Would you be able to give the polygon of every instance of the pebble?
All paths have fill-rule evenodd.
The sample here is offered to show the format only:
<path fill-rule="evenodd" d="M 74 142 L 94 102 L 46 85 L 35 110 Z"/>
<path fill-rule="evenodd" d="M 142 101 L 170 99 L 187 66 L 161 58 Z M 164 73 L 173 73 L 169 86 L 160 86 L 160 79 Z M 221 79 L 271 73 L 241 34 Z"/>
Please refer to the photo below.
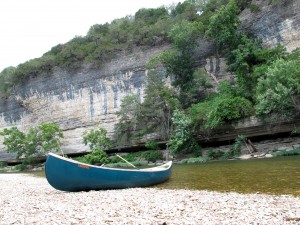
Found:
<path fill-rule="evenodd" d="M 23 174 L 0 174 L 0 225 L 38 224 L 59 224 L 63 225 L 67 224 L 98 225 L 114 224 L 171 225 L 194 225 L 203 224 L 208 225 L 237 224 L 266 224 L 270 225 L 293 224 L 300 224 L 300 197 L 285 195 L 241 194 L 232 192 L 222 193 L 209 191 L 185 190 L 175 190 L 151 188 L 136 188 L 117 190 L 108 190 L 70 193 L 56 190 L 49 185 L 46 179 Z"/>

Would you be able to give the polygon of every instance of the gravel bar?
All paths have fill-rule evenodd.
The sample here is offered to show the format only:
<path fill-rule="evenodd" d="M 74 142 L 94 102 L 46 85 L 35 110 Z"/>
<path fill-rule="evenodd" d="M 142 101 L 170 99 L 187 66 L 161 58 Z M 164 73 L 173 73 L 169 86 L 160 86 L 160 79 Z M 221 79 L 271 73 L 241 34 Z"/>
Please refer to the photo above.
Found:
<path fill-rule="evenodd" d="M 208 191 L 158 189 L 154 188 L 134 188 L 130 189 L 78 192 L 73 193 L 59 191 L 51 187 L 46 179 L 23 174 L 0 174 L 0 225 L 15 224 L 82 224 L 86 225 L 91 224 L 157 224 L 177 225 L 188 224 L 203 225 L 216 224 L 281 224 L 300 224 L 300 198 L 287 195 L 241 194 L 231 192 L 223 193 Z"/>

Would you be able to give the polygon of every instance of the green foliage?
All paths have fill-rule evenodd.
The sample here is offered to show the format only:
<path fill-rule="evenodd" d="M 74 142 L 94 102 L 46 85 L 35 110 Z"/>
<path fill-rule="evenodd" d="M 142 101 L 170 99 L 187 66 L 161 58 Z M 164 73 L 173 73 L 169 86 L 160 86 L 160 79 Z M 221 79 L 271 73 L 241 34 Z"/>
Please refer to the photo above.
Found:
<path fill-rule="evenodd" d="M 225 152 L 219 150 L 215 151 L 211 149 L 208 151 L 208 156 L 210 160 L 215 160 L 223 158 L 225 154 Z"/>
<path fill-rule="evenodd" d="M 193 81 L 196 87 L 201 87 L 205 89 L 205 90 L 208 89 L 213 88 L 213 86 L 210 82 L 209 80 L 209 76 L 205 70 L 203 69 L 205 68 L 199 68 L 194 72 L 193 76 L 194 74 L 194 81 Z"/>
<path fill-rule="evenodd" d="M 182 160 L 177 163 L 180 164 L 189 164 L 200 163 L 204 163 L 208 161 L 208 158 L 204 157 L 197 157 L 195 158 L 187 158 Z"/>
<path fill-rule="evenodd" d="M 260 7 L 258 5 L 250 3 L 249 5 L 248 3 L 248 7 L 252 13 L 257 13 L 261 11 Z"/>
<path fill-rule="evenodd" d="M 154 132 L 158 135 L 161 140 L 168 140 L 170 135 L 171 129 L 171 116 L 174 109 L 180 106 L 178 99 L 177 100 L 175 91 L 167 87 L 164 80 L 162 79 L 162 75 L 156 72 L 149 71 L 147 78 L 147 85 L 145 91 L 144 101 L 141 105 L 140 115 L 138 115 L 138 122 L 144 131 L 145 134 L 154 133 Z"/>
<path fill-rule="evenodd" d="M 280 45 L 278 45 L 272 49 L 263 49 L 260 41 L 251 39 L 244 34 L 239 34 L 236 41 L 235 46 L 236 47 L 232 47 L 231 51 L 227 52 L 226 55 L 228 66 L 227 70 L 236 74 L 237 76 L 237 86 L 236 91 L 238 95 L 246 98 L 252 101 L 255 94 L 255 86 L 256 88 L 258 78 L 265 76 L 266 71 L 270 64 L 279 58 L 283 58 L 287 56 L 286 49 Z"/>
<path fill-rule="evenodd" d="M 15 127 L 10 128 L 6 128 L 0 132 L 0 135 L 4 136 L 4 140 L 3 143 L 6 147 L 6 151 L 12 153 L 16 153 L 16 159 L 23 158 L 23 164 L 31 164 L 34 158 L 44 154 L 49 151 L 56 151 L 60 150 L 60 140 L 63 136 L 62 130 L 59 127 L 59 126 L 53 123 L 44 123 L 35 128 L 30 128 L 27 134 L 24 133 Z"/>
<path fill-rule="evenodd" d="M 3 168 L 7 166 L 7 163 L 5 162 L 0 162 L 0 168 Z"/>
<path fill-rule="evenodd" d="M 30 129 L 28 134 L 34 137 L 31 139 L 37 138 L 35 139 L 45 152 L 51 151 L 51 150 L 55 151 L 59 151 L 61 147 L 60 143 L 60 139 L 63 138 L 63 133 L 61 129 L 57 124 L 53 123 L 42 123 L 35 129 Z"/>
<path fill-rule="evenodd" d="M 14 167 L 14 169 L 18 171 L 22 171 L 26 169 L 27 168 L 27 164 L 21 163 L 23 164 L 19 164 Z"/>
<path fill-rule="evenodd" d="M 122 101 L 120 110 L 117 113 L 119 120 L 118 124 L 116 124 L 115 134 L 114 138 L 117 142 L 120 145 L 128 143 L 134 139 L 149 134 L 156 133 L 161 140 L 168 140 L 171 132 L 171 115 L 174 109 L 180 105 L 176 97 L 175 91 L 167 87 L 164 80 L 162 79 L 162 75 L 156 71 L 149 71 L 147 78 L 147 84 L 145 91 L 144 102 L 141 104 L 137 95 L 126 96 Z"/>
<path fill-rule="evenodd" d="M 294 128 L 291 133 L 293 135 L 300 135 L 300 128 Z"/>
<path fill-rule="evenodd" d="M 210 149 L 208 152 L 208 155 L 209 159 L 214 160 L 222 159 L 222 160 L 236 157 L 241 155 L 241 146 L 245 141 L 245 137 L 241 135 L 239 135 L 235 140 L 234 144 L 231 147 L 229 151 L 225 152 L 219 150 L 215 151 Z"/>
<path fill-rule="evenodd" d="M 28 144 L 26 139 L 26 135 L 16 127 L 11 127 L 13 128 L 6 128 L 2 131 L 0 133 L 1 136 L 4 136 L 4 140 L 3 143 L 6 147 L 6 151 L 10 153 L 17 153 L 16 157 L 17 159 L 21 157 L 26 151 L 26 147 Z"/>
<path fill-rule="evenodd" d="M 269 0 L 269 4 L 272 5 L 279 5 L 280 4 L 282 0 Z"/>
<path fill-rule="evenodd" d="M 193 52 L 195 47 L 198 46 L 197 38 L 202 29 L 202 24 L 198 22 L 191 22 L 184 20 L 179 23 L 175 24 L 169 32 L 169 36 L 172 41 L 173 46 L 176 50 L 181 52 L 183 54 L 190 54 L 190 52 Z"/>
<path fill-rule="evenodd" d="M 256 92 L 256 113 L 259 115 L 264 115 L 272 113 L 278 113 L 284 115 L 289 116 L 292 111 L 299 111 L 298 102 L 299 104 L 300 86 L 300 65 L 299 61 L 278 59 L 267 69 L 266 74 L 264 78 L 259 79 Z"/>
<path fill-rule="evenodd" d="M 77 158 L 78 161 L 90 164 L 104 164 L 109 162 L 108 156 L 107 156 L 106 152 L 102 151 L 105 150 L 109 149 L 112 147 L 112 143 L 110 139 L 107 136 L 107 130 L 103 128 L 99 128 L 95 129 L 92 129 L 83 133 L 83 144 L 88 145 L 92 152 L 85 155 L 82 157 Z"/>
<path fill-rule="evenodd" d="M 276 151 L 271 154 L 274 156 L 287 156 L 300 155 L 300 149 L 295 149 L 293 150 L 288 150 L 280 151 Z"/>
<path fill-rule="evenodd" d="M 152 61 L 160 61 L 166 70 L 167 76 L 174 76 L 173 86 L 180 87 L 181 90 L 188 90 L 192 86 L 193 76 L 195 69 L 196 64 L 193 56 L 195 48 L 198 44 L 197 39 L 201 29 L 201 23 L 197 22 L 191 22 L 184 20 L 179 23 L 173 26 L 169 33 L 169 37 L 173 42 L 173 49 L 164 52 L 157 57 Z"/>
<path fill-rule="evenodd" d="M 173 114 L 172 120 L 174 127 L 174 129 L 171 137 L 169 141 L 169 143 L 170 149 L 172 154 L 175 155 L 182 153 L 188 153 L 196 151 L 198 155 L 201 148 L 200 148 L 193 136 L 190 128 L 191 128 L 192 121 L 187 115 L 182 112 L 178 110 L 175 110 Z"/>
<path fill-rule="evenodd" d="M 200 102 L 198 101 L 203 101 L 208 95 L 210 91 L 209 89 L 213 87 L 209 80 L 209 76 L 206 71 L 202 68 L 198 68 L 193 74 L 193 77 L 191 81 L 187 84 L 187 88 L 181 89 L 180 95 L 178 97 L 183 109 L 185 109 L 189 107 L 193 104 Z"/>
<path fill-rule="evenodd" d="M 119 117 L 119 122 L 115 125 L 114 139 L 117 143 L 119 145 L 129 144 L 130 140 L 137 131 L 139 131 L 139 119 L 141 112 L 141 104 L 139 99 L 139 95 L 134 94 L 126 96 L 122 100 L 120 109 L 117 113 L 118 119 Z"/>
<path fill-rule="evenodd" d="M 95 149 L 90 153 L 89 154 L 82 156 L 84 157 L 79 157 L 74 160 L 76 160 L 85 163 L 94 165 L 97 164 L 105 164 L 109 162 L 108 156 L 103 150 L 99 149 Z"/>
<path fill-rule="evenodd" d="M 203 153 L 202 150 L 202 148 L 197 144 L 196 143 L 197 142 L 193 142 L 195 143 L 193 147 L 192 151 L 193 151 L 195 157 L 201 157 Z"/>
<path fill-rule="evenodd" d="M 249 116 L 253 114 L 253 107 L 251 102 L 243 97 L 239 97 L 234 95 L 234 91 L 231 86 L 227 83 L 220 83 L 219 88 L 220 92 L 203 102 L 198 103 L 193 105 L 189 108 L 189 114 L 191 117 L 194 125 L 198 126 L 202 125 L 206 128 L 211 129 L 215 128 L 223 124 L 223 123 Z"/>
<path fill-rule="evenodd" d="M 168 16 L 168 13 L 166 9 L 167 8 L 161 7 L 154 9 L 153 8 L 147 9 L 143 8 L 139 10 L 135 13 L 135 20 L 138 20 L 139 22 L 143 22 L 147 25 L 152 25 L 156 23 L 159 19 L 163 19 L 163 18 Z"/>
<path fill-rule="evenodd" d="M 286 59 L 289 60 L 296 60 L 300 61 L 300 47 L 299 47 L 295 49 L 290 53 L 291 54 L 286 55 Z"/>
<path fill-rule="evenodd" d="M 160 150 L 160 149 L 157 142 L 153 140 L 149 140 L 151 141 L 147 141 L 145 144 L 145 147 L 150 150 Z"/>
<path fill-rule="evenodd" d="M 0 98 L 5 97 L 10 93 L 10 87 L 13 86 L 14 82 L 13 76 L 16 69 L 15 67 L 8 67 L 1 71 L 0 76 Z"/>
<path fill-rule="evenodd" d="M 83 133 L 83 141 L 84 145 L 88 145 L 91 150 L 93 151 L 101 149 L 102 150 L 106 150 L 112 147 L 112 145 L 111 141 L 107 136 L 107 130 L 106 130 L 103 128 L 100 128 L 96 129 L 92 129 Z"/>
<path fill-rule="evenodd" d="M 161 151 L 159 150 L 153 150 L 149 151 L 143 152 L 142 157 L 146 159 L 144 160 L 146 160 L 150 162 L 155 162 L 159 160 L 163 160 L 163 155 Z"/>
<path fill-rule="evenodd" d="M 195 21 L 199 19 L 199 15 L 197 13 L 197 6 L 193 3 L 189 1 L 184 1 L 183 3 L 179 2 L 171 11 L 171 16 L 175 18 L 175 20 L 182 20 Z"/>
<path fill-rule="evenodd" d="M 259 60 L 257 55 L 257 51 L 261 50 L 261 43 L 260 41 L 256 41 L 251 39 L 244 34 L 240 34 L 237 38 L 236 48 L 235 48 L 227 54 L 227 58 L 229 66 L 228 67 L 228 71 L 234 72 L 239 75 L 249 74 L 251 72 L 252 66 L 253 65 L 257 64 Z"/>
<path fill-rule="evenodd" d="M 239 135 L 235 140 L 235 142 L 231 147 L 230 151 L 226 153 L 231 157 L 240 156 L 241 154 L 241 145 L 246 142 L 245 141 L 246 137 L 242 135 Z"/>
<path fill-rule="evenodd" d="M 218 49 L 221 50 L 224 48 L 232 48 L 232 46 L 235 46 L 238 35 L 237 29 L 240 22 L 238 16 L 239 9 L 238 8 L 236 4 L 235 0 L 230 0 L 228 4 L 226 6 L 222 6 L 210 19 L 210 23 L 206 32 L 206 37 L 209 38 L 214 39 L 216 42 Z"/>
<path fill-rule="evenodd" d="M 214 128 L 221 125 L 225 122 L 226 122 L 249 116 L 251 115 L 253 111 L 253 107 L 250 101 L 244 98 L 240 97 L 234 97 L 228 96 L 222 97 L 224 96 L 220 96 L 216 98 L 215 98 L 213 102 L 211 103 L 213 104 L 207 118 L 207 122 L 205 123 L 205 127 L 208 128 Z"/>
<path fill-rule="evenodd" d="M 192 121 L 189 117 L 182 112 L 178 110 L 175 110 L 173 114 L 172 120 L 174 125 L 174 128 L 173 133 L 169 142 L 170 149 L 173 154 L 177 154 L 181 152 L 186 147 L 185 144 L 190 138 L 192 134 L 191 133 L 189 128 L 190 128 Z"/>

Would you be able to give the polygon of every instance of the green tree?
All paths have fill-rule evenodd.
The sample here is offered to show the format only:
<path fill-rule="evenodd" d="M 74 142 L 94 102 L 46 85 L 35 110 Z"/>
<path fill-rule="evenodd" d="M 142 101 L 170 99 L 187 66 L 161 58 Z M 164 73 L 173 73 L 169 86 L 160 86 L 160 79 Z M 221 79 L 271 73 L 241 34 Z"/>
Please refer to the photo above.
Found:
<path fill-rule="evenodd" d="M 238 16 L 239 9 L 238 8 L 236 4 L 235 0 L 230 0 L 228 4 L 224 6 L 221 7 L 210 19 L 210 23 L 206 32 L 206 37 L 210 38 L 215 40 L 218 50 L 226 49 L 227 48 L 231 48 L 236 45 L 237 41 L 238 35 L 237 29 L 240 23 Z"/>
<path fill-rule="evenodd" d="M 22 158 L 24 164 L 32 163 L 32 160 L 35 158 L 45 154 L 47 152 L 52 151 L 56 151 L 60 150 L 60 139 L 63 138 L 63 134 L 59 126 L 53 123 L 41 123 L 38 127 L 30 128 L 27 134 L 22 132 L 17 127 L 8 128 L 4 129 L 0 134 L 5 137 L 3 143 L 6 147 L 6 151 L 12 153 L 16 153 L 16 158 L 18 159 Z"/>
<path fill-rule="evenodd" d="M 150 150 L 160 150 L 160 148 L 157 142 L 158 141 L 151 140 L 149 142 L 148 140 L 145 144 L 145 147 Z"/>
<path fill-rule="evenodd" d="M 195 49 L 198 45 L 197 38 L 199 35 L 202 28 L 202 24 L 197 22 L 190 22 L 185 20 L 173 26 L 173 27 L 169 33 L 169 37 L 172 41 L 173 45 L 173 49 L 164 52 L 157 57 L 151 60 L 149 64 L 153 66 L 156 62 L 160 62 L 166 70 L 166 75 L 173 77 L 173 85 L 180 88 L 180 94 L 184 95 L 186 92 L 190 92 L 191 88 L 194 84 L 194 71 L 196 70 Z M 188 100 L 181 96 L 182 103 Z"/>
<path fill-rule="evenodd" d="M 195 139 L 192 134 L 191 129 L 192 122 L 191 118 L 179 110 L 175 110 L 173 114 L 172 120 L 174 127 L 171 137 L 169 141 L 169 146 L 172 154 L 175 155 L 182 153 L 186 153 L 197 152 L 198 155 L 199 153 L 200 147 L 197 143 Z"/>
<path fill-rule="evenodd" d="M 29 131 L 28 135 L 32 137 L 33 141 L 35 138 L 38 147 L 40 145 L 43 152 L 54 151 L 59 151 L 61 148 L 60 139 L 63 138 L 63 134 L 62 130 L 57 124 L 53 123 L 41 123 L 37 128 L 31 129 Z"/>
<path fill-rule="evenodd" d="M 103 128 L 100 128 L 96 129 L 92 129 L 83 133 L 83 143 L 88 146 L 92 151 L 100 149 L 101 150 L 106 150 L 111 148 L 112 146 L 112 144 L 110 138 L 107 137 L 107 130 Z"/>
<path fill-rule="evenodd" d="M 153 71 L 149 71 L 147 78 L 147 85 L 145 89 L 145 94 L 144 101 L 141 105 L 141 111 L 140 115 L 138 119 L 140 124 L 143 124 L 143 128 L 146 133 L 156 133 L 161 140 L 168 140 L 170 136 L 171 128 L 171 116 L 175 108 L 179 107 L 179 102 L 176 96 L 175 91 L 167 87 L 164 80 L 162 79 L 162 75 L 158 73 Z"/>
<path fill-rule="evenodd" d="M 130 94 L 132 95 L 125 96 L 122 100 L 120 108 L 120 110 L 116 113 L 118 117 L 119 121 L 115 126 L 114 139 L 117 143 L 118 145 L 129 144 L 130 141 L 133 136 L 139 129 L 139 119 L 141 112 L 141 105 L 138 94 Z"/>
<path fill-rule="evenodd" d="M 0 98 L 8 95 L 10 91 L 10 89 L 13 85 L 15 81 L 14 80 L 14 73 L 16 69 L 15 67 L 6 67 L 8 68 L 3 69 L 0 74 Z"/>
<path fill-rule="evenodd" d="M 176 18 L 178 20 L 184 20 L 193 21 L 197 20 L 199 16 L 197 13 L 197 8 L 195 4 L 193 2 L 189 1 L 184 1 L 183 3 L 179 2 L 174 9 L 171 10 L 171 16 Z"/>
<path fill-rule="evenodd" d="M 81 162 L 82 162 L 95 165 L 108 163 L 109 161 L 108 155 L 103 150 L 99 149 L 95 149 L 90 153 L 88 154 L 83 156 L 76 159 L 77 160 Z"/>
<path fill-rule="evenodd" d="M 251 102 L 245 98 L 236 95 L 235 89 L 227 82 L 221 82 L 219 85 L 219 93 L 212 95 L 204 101 L 193 105 L 189 109 L 189 113 L 191 116 L 193 123 L 198 126 L 203 126 L 207 129 L 212 129 L 217 127 L 227 122 L 249 116 L 253 114 L 254 112 L 253 106 Z"/>
<path fill-rule="evenodd" d="M 299 104 L 300 102 L 300 64 L 298 60 L 290 60 L 278 59 L 267 69 L 266 76 L 263 78 L 259 79 L 256 92 L 256 113 L 259 115 L 264 115 L 272 113 L 277 113 L 282 116 L 289 117 L 295 112 L 300 112 Z"/>
<path fill-rule="evenodd" d="M 155 8 L 144 9 L 146 8 L 139 9 L 135 14 L 135 20 L 142 21 L 147 25 L 151 25 L 155 24 L 158 20 L 168 16 L 168 12 L 167 12 L 166 8 L 162 7 L 161 7 L 154 9 Z"/>
<path fill-rule="evenodd" d="M 6 151 L 9 153 L 16 153 L 16 158 L 18 159 L 26 153 L 26 146 L 27 144 L 26 135 L 16 127 L 11 127 L 13 128 L 6 128 L 2 131 L 0 133 L 1 136 L 4 136 L 4 140 L 3 143 L 6 147 Z"/>
<path fill-rule="evenodd" d="M 77 158 L 78 161 L 90 164 L 99 164 L 108 163 L 109 161 L 108 156 L 104 150 L 108 150 L 112 147 L 112 143 L 109 137 L 107 137 L 107 130 L 103 128 L 99 128 L 95 129 L 92 129 L 83 133 L 83 141 L 84 145 L 89 146 L 91 152 L 87 154 L 82 157 Z"/>

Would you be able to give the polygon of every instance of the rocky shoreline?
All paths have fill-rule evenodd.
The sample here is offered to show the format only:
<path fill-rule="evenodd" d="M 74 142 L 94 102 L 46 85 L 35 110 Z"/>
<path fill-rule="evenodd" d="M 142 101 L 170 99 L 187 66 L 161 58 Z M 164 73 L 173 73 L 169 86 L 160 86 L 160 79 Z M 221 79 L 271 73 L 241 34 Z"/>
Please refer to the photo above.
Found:
<path fill-rule="evenodd" d="M 96 191 L 71 193 L 55 190 L 49 185 L 45 178 L 34 177 L 29 175 L 19 174 L 0 174 L 0 201 L 1 205 L 0 214 L 0 225 L 15 224 L 104 224 L 197 224 L 293 224 L 300 224 L 300 198 L 287 195 L 274 196 L 276 195 L 253 194 L 222 193 L 207 191 L 177 190 L 173 190 L 150 188 L 135 188 L 131 189 Z"/>

